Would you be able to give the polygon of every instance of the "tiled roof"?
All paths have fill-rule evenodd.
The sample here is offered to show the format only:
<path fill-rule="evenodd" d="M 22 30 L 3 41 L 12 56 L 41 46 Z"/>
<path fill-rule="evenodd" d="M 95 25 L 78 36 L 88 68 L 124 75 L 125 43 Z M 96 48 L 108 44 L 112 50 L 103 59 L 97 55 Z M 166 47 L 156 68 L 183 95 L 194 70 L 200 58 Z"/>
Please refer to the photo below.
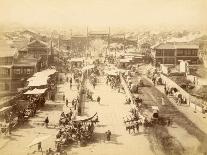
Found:
<path fill-rule="evenodd" d="M 28 46 L 30 46 L 34 44 L 38 44 L 48 47 L 50 46 L 45 42 L 38 40 L 33 40 L 32 42 L 28 43 Z"/>
<path fill-rule="evenodd" d="M 11 48 L 11 47 L 6 40 L 0 40 L 0 57 L 10 57 L 14 56 L 17 52 L 18 51 L 14 48 Z"/>
<path fill-rule="evenodd" d="M 162 43 L 154 47 L 154 49 L 197 49 L 200 47 L 198 45 L 190 43 L 184 43 L 178 42 L 180 43 L 176 42 L 175 43 L 173 42 L 169 42 L 165 43 Z"/>
<path fill-rule="evenodd" d="M 25 57 L 18 59 L 15 63 L 14 61 L 14 66 L 35 66 L 36 65 L 38 60 L 34 58 L 30 57 Z"/>
<path fill-rule="evenodd" d="M 199 46 L 195 44 L 176 44 L 175 47 L 176 45 L 176 49 L 199 49 Z"/>
<path fill-rule="evenodd" d="M 162 43 L 157 46 L 153 48 L 155 49 L 175 49 L 175 48 L 174 44 L 168 43 Z"/>

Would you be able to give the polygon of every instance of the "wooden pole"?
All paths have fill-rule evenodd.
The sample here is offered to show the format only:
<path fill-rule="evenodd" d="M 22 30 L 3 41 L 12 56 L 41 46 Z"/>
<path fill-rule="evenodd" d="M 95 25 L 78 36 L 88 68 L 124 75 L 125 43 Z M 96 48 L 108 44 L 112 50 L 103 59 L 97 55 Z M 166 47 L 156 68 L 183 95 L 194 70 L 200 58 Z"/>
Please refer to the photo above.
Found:
<path fill-rule="evenodd" d="M 71 52 L 73 50 L 72 37 L 72 29 L 70 29 L 71 41 Z"/>
<path fill-rule="evenodd" d="M 126 52 L 125 49 L 125 32 L 124 34 L 124 44 L 123 42 L 124 46 L 124 52 Z"/>

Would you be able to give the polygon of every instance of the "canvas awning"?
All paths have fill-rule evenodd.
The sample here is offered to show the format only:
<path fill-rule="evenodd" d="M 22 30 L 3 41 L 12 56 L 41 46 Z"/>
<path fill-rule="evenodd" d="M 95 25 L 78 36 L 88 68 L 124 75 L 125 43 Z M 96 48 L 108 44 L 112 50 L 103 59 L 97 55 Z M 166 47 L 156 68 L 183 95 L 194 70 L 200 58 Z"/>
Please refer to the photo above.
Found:
<path fill-rule="evenodd" d="M 27 95 L 32 94 L 41 94 L 46 93 L 44 92 L 48 89 L 47 88 L 43 89 L 38 89 L 36 88 L 32 90 L 28 90 L 27 92 L 23 93 Z"/>
<path fill-rule="evenodd" d="M 51 75 L 52 75 L 57 72 L 56 69 L 48 69 L 44 70 L 40 72 L 35 73 L 33 76 L 34 77 L 41 77 L 39 76 L 43 77 L 47 77 Z"/>
<path fill-rule="evenodd" d="M 50 77 L 48 76 L 52 75 L 57 72 L 55 69 L 48 69 L 44 70 L 40 72 L 35 73 L 32 78 L 27 79 L 27 81 L 29 81 L 28 87 L 29 86 L 38 86 L 47 85 L 47 81 Z"/>
<path fill-rule="evenodd" d="M 49 79 L 43 79 L 39 78 L 38 80 L 38 78 L 32 81 L 29 81 L 28 87 L 35 86 L 42 86 L 47 85 L 47 80 Z"/>

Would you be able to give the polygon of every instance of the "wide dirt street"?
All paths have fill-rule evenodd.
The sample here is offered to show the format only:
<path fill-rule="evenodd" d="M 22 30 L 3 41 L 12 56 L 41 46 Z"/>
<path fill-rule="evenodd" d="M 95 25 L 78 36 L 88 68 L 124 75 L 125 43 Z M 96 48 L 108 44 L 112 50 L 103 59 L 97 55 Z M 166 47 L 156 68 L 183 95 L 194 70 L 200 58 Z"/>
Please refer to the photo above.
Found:
<path fill-rule="evenodd" d="M 89 154 L 100 155 L 113 155 L 136 154 L 144 154 L 149 155 L 153 154 L 150 148 L 150 145 L 147 139 L 147 137 L 143 132 L 140 126 L 140 133 L 135 133 L 129 134 L 125 129 L 123 121 L 123 117 L 129 114 L 129 105 L 124 105 L 125 99 L 125 93 L 119 93 L 108 86 L 106 86 L 103 77 L 101 81 L 95 89 L 90 88 L 94 93 L 94 98 L 99 95 L 101 98 L 101 105 L 96 102 L 85 102 L 85 114 L 90 116 L 97 112 L 99 117 L 100 122 L 96 126 L 95 131 L 94 140 L 85 147 L 81 147 L 76 144 L 74 144 L 66 149 L 68 154 L 79 155 L 85 155 Z M 52 124 L 57 124 L 59 119 L 60 113 L 62 112 L 64 103 L 62 100 L 62 94 L 64 93 L 69 102 L 75 97 L 77 96 L 77 91 L 75 86 L 71 91 L 68 82 L 63 84 L 59 85 L 58 93 L 56 98 L 56 102 L 47 101 L 45 107 L 39 111 L 35 117 L 31 118 L 31 120 L 27 123 L 21 127 L 13 131 L 11 136 L 2 136 L 0 142 L 0 155 L 22 155 L 30 153 L 38 149 L 36 145 L 30 148 L 27 147 L 30 142 L 38 136 L 50 135 L 50 138 L 42 142 L 42 147 L 45 151 L 48 147 L 54 148 L 55 136 L 57 132 L 57 129 L 50 128 L 48 129 L 41 125 L 47 115 Z M 111 130 L 112 134 L 110 143 L 106 141 L 105 133 L 107 130 Z M 37 152 L 34 154 L 42 154 Z"/>
<path fill-rule="evenodd" d="M 150 155 L 154 153 L 150 150 L 150 145 L 147 139 L 147 135 L 144 134 L 141 126 L 140 129 L 140 133 L 135 133 L 130 134 L 125 130 L 125 126 L 123 122 L 123 117 L 129 114 L 129 109 L 130 111 L 129 105 L 124 104 L 125 100 L 125 93 L 118 93 L 117 90 L 113 90 L 105 84 L 105 81 L 102 77 L 101 81 L 95 89 L 94 89 L 88 85 L 93 92 L 95 92 L 94 97 L 101 96 L 101 103 L 99 104 L 96 102 L 86 102 L 85 114 L 92 115 L 97 111 L 99 118 L 100 122 L 98 124 L 95 130 L 94 142 L 85 147 L 75 147 L 71 149 L 71 153 L 75 155 L 76 154 L 85 155 L 83 154 L 106 155 L 116 155 L 137 154 L 141 154 Z M 111 140 L 110 142 L 106 141 L 105 133 L 109 129 L 112 133 Z"/>
<path fill-rule="evenodd" d="M 93 116 L 97 111 L 100 122 L 95 126 L 95 134 L 92 141 L 88 143 L 85 147 L 82 147 L 77 144 L 73 144 L 66 148 L 67 153 L 73 155 L 115 155 L 138 154 L 150 155 L 155 154 L 164 155 L 163 147 L 157 146 L 156 138 L 154 142 L 150 138 L 150 133 L 144 133 L 142 125 L 139 132 L 129 134 L 125 129 L 125 125 L 123 122 L 123 117 L 129 115 L 130 105 L 125 104 L 125 95 L 123 92 L 119 93 L 105 84 L 105 78 L 100 76 L 98 85 L 94 89 L 87 80 L 87 87 L 94 93 L 92 98 L 96 99 L 98 95 L 102 98 L 100 104 L 95 101 L 85 101 L 84 116 Z M 58 86 L 58 91 L 55 102 L 47 101 L 45 107 L 39 110 L 35 117 L 31 118 L 29 122 L 13 131 L 11 136 L 1 136 L 0 145 L 0 155 L 25 155 L 38 149 L 36 145 L 30 148 L 27 147 L 36 137 L 50 135 L 50 138 L 42 142 L 43 152 L 50 147 L 54 148 L 56 134 L 58 130 L 57 128 L 47 128 L 41 125 L 46 117 L 48 115 L 51 124 L 57 124 L 65 103 L 62 99 L 63 92 L 70 103 L 77 95 L 77 89 L 74 83 L 72 90 L 69 86 L 69 83 L 66 82 Z M 149 106 L 154 105 L 158 105 L 161 109 L 161 114 L 167 114 L 174 118 L 174 123 L 172 127 L 167 127 L 168 134 L 171 138 L 173 143 L 179 144 L 179 148 L 182 149 L 182 154 L 198 154 L 198 147 L 200 146 L 201 136 L 205 135 L 194 125 L 188 123 L 192 123 L 178 111 L 175 107 L 171 106 L 171 104 L 165 97 L 166 104 L 165 108 L 160 105 L 160 99 L 164 95 L 153 87 L 147 87 L 141 88 L 140 95 L 143 99 L 144 103 Z M 106 141 L 106 137 L 105 133 L 108 129 L 112 132 L 111 141 Z M 174 145 L 174 149 L 178 149 L 178 146 Z M 196 128 L 197 133 L 192 132 Z M 42 153 L 34 153 L 36 155 Z M 144 82 L 150 85 L 147 81 Z"/>

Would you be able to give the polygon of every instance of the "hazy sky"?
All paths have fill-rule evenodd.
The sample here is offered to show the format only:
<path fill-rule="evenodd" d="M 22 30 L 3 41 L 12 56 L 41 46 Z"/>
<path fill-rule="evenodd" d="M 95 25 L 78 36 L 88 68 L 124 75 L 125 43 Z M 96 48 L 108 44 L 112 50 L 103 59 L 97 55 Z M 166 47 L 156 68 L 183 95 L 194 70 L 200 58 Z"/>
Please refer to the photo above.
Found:
<path fill-rule="evenodd" d="M 0 22 L 18 22 L 22 24 L 43 25 L 64 25 L 66 26 L 71 25 L 75 25 L 114 26 L 127 26 L 150 25 L 169 24 L 174 25 L 183 24 L 187 25 L 189 24 L 196 25 L 207 24 L 207 0 L 0 0 Z"/>

